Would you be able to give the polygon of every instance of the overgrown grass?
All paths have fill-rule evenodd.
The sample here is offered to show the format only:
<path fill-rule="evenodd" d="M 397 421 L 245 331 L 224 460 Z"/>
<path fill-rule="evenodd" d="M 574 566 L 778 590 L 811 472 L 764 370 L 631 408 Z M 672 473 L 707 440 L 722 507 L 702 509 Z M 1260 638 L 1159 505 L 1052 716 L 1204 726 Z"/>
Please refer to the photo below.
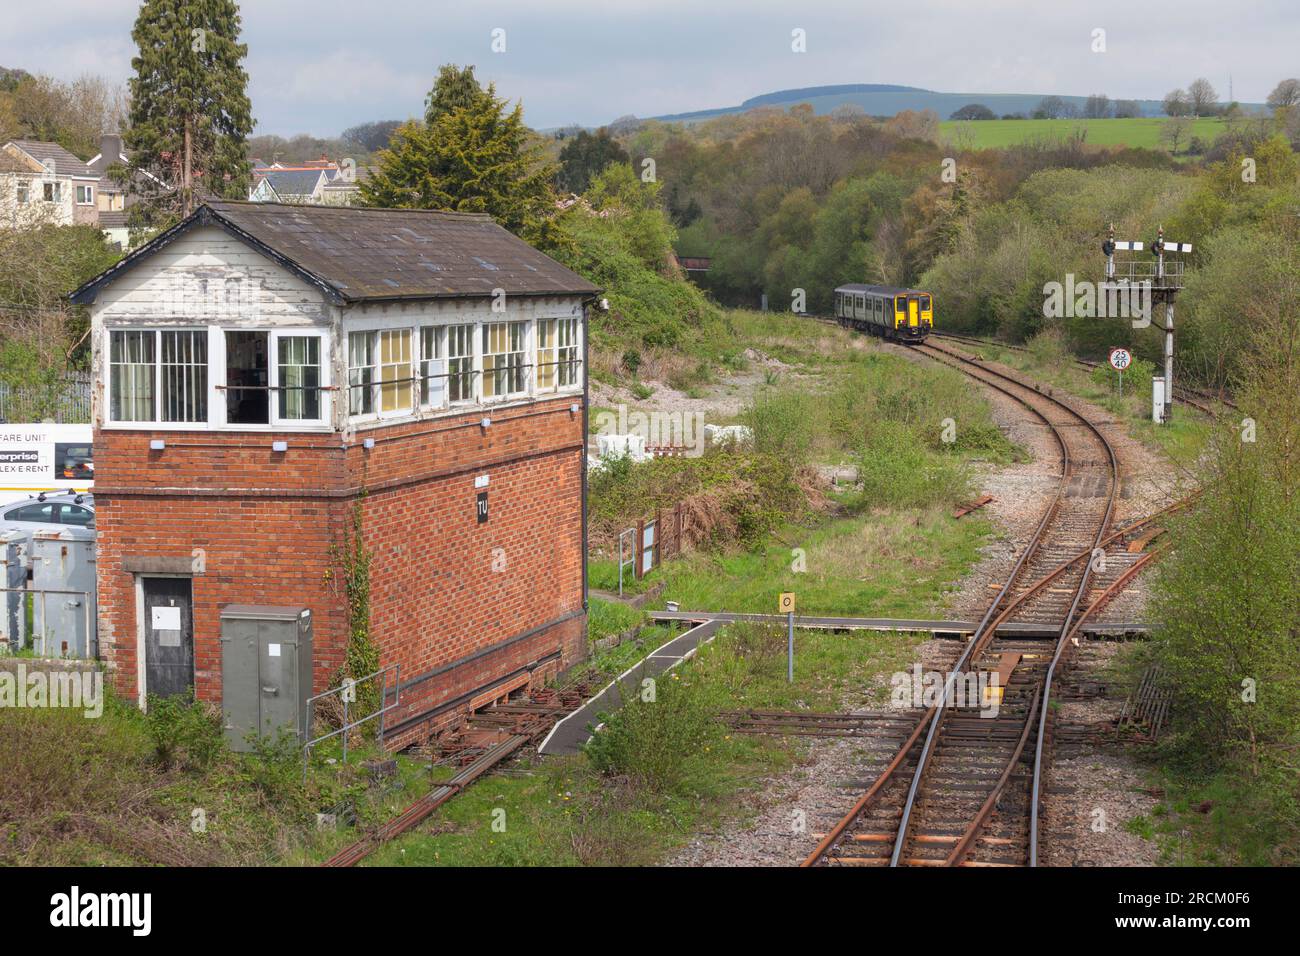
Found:
<path fill-rule="evenodd" d="M 938 610 L 966 567 L 975 561 L 991 527 L 979 516 L 955 521 L 945 509 L 881 510 L 846 518 L 825 519 L 813 527 L 789 526 L 760 550 L 728 553 L 697 551 L 661 566 L 639 582 L 642 587 L 661 581 L 665 584 L 658 603 L 672 599 L 685 608 L 753 613 L 774 613 L 779 592 L 796 591 L 799 613 L 850 616 L 901 616 Z"/>
<path fill-rule="evenodd" d="M 566 758 L 524 759 L 507 772 L 485 779 L 444 806 L 421 828 L 380 849 L 367 863 L 373 865 L 643 865 L 659 863 L 695 834 L 736 819 L 743 794 L 756 792 L 772 774 L 798 762 L 805 747 L 788 739 L 736 735 L 711 718 L 721 709 L 744 705 L 822 707 L 884 700 L 872 680 L 874 674 L 902 669 L 911 659 L 915 642 L 898 634 L 837 635 L 815 632 L 797 634 L 796 683 L 785 684 L 785 637 L 779 629 L 734 624 L 724 629 L 689 662 L 656 682 L 655 701 L 639 701 L 610 717 L 599 743 L 588 753 Z"/>
<path fill-rule="evenodd" d="M 643 620 L 644 615 L 639 611 L 626 605 L 611 601 L 606 601 L 596 598 L 590 598 L 587 625 L 589 642 L 626 632 L 635 627 Z"/>
<path fill-rule="evenodd" d="M 374 748 L 363 744 L 351 752 L 349 765 L 339 764 L 337 747 L 324 747 L 304 784 L 300 749 L 296 737 L 262 740 L 252 754 L 233 754 L 222 741 L 219 714 L 209 705 L 176 700 L 152 701 L 147 715 L 107 691 L 103 715 L 89 720 L 80 710 L 4 708 L 0 716 L 0 865 L 265 865 L 317 855 L 346 836 L 316 831 L 316 813 L 344 808 L 365 823 L 390 815 L 421 788 L 381 795 L 371 791 L 359 764 Z M 400 760 L 409 783 L 410 761 Z"/>

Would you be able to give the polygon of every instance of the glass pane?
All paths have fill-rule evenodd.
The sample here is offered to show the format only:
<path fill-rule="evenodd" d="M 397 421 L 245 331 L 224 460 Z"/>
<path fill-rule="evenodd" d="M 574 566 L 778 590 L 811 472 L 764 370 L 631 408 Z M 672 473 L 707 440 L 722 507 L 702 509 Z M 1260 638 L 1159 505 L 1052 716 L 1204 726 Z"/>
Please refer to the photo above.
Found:
<path fill-rule="evenodd" d="M 278 339 L 279 407 L 279 417 L 288 420 L 318 420 L 321 416 L 320 411 L 321 399 L 319 388 L 321 379 L 320 368 L 320 339 L 315 336 L 283 336 Z"/>
<path fill-rule="evenodd" d="M 161 332 L 161 372 L 162 420 L 170 422 L 206 422 L 208 417 L 207 404 L 208 373 L 206 332 Z"/>
<path fill-rule="evenodd" d="M 154 417 L 154 376 L 155 332 L 112 332 L 110 339 L 110 417 L 116 421 L 152 421 Z"/>

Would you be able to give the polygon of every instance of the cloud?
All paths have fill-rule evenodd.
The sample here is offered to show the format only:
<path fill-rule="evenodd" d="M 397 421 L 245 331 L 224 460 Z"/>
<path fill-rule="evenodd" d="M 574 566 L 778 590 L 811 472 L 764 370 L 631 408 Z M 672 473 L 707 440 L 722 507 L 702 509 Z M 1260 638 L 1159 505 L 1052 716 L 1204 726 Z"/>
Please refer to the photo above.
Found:
<path fill-rule="evenodd" d="M 500 94 L 523 101 L 529 123 L 544 128 L 576 122 L 594 126 L 630 112 L 642 116 L 727 106 L 772 89 L 852 82 L 897 83 L 953 92 L 1107 93 L 1113 97 L 1156 98 L 1205 74 L 1226 97 L 1230 71 L 1237 99 L 1258 102 L 1294 68 L 1295 0 L 1260 0 L 1247 13 L 1212 0 L 1184 0 L 1176 7 L 1109 0 L 1059 6 L 1035 0 L 913 0 L 901 5 L 864 4 L 859 0 L 713 0 L 569 0 L 436 3 L 420 0 L 315 0 L 309 8 L 274 0 L 246 0 L 241 4 L 253 106 L 260 132 L 334 134 L 358 121 L 418 115 L 439 63 L 474 63 L 482 80 L 496 81 Z M 0 64 L 70 78 L 88 71 L 119 80 L 128 76 L 137 0 L 44 0 L 40 14 L 0 37 Z M 790 52 L 790 30 L 807 31 L 808 53 Z M 1091 52 L 1092 29 L 1107 29 L 1107 53 Z M 506 29 L 507 53 L 491 52 L 491 30 Z"/>

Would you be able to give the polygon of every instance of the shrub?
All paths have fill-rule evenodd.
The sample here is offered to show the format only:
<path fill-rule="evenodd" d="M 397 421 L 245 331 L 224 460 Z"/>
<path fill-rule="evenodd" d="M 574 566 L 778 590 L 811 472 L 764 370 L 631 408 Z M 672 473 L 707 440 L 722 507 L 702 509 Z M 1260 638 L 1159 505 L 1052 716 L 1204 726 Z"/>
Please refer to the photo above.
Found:
<path fill-rule="evenodd" d="M 220 712 L 211 705 L 195 701 L 192 695 L 161 697 L 150 695 L 145 720 L 148 735 L 153 747 L 153 757 L 160 769 L 167 770 L 175 767 L 199 771 L 208 768 L 225 749 Z"/>
<path fill-rule="evenodd" d="M 618 712 L 600 716 L 606 726 L 583 748 L 593 767 L 602 774 L 626 778 L 643 787 L 661 793 L 673 790 L 686 778 L 691 756 L 720 735 L 715 719 L 717 710 L 697 687 L 691 686 L 674 674 L 662 675 L 654 680 L 652 695 L 637 671 L 624 681 L 626 701 Z"/>

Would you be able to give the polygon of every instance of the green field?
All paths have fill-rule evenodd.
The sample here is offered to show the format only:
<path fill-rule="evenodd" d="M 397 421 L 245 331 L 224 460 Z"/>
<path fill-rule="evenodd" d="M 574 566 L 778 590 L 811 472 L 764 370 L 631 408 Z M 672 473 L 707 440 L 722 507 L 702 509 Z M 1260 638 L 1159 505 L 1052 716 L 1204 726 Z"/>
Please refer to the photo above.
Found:
<path fill-rule="evenodd" d="M 1085 131 L 1087 144 L 1102 146 L 1125 146 L 1155 149 L 1166 149 L 1160 138 L 1166 118 L 1134 118 L 1130 119 L 1096 119 L 945 121 L 940 123 L 941 136 L 959 146 L 978 149 L 1005 147 L 1038 140 L 1065 140 L 1079 130 Z M 1193 136 L 1208 144 L 1227 130 L 1225 122 L 1217 118 L 1199 118 L 1192 121 L 1190 134 L 1179 146 L 1180 152 L 1186 150 L 1188 139 Z"/>

